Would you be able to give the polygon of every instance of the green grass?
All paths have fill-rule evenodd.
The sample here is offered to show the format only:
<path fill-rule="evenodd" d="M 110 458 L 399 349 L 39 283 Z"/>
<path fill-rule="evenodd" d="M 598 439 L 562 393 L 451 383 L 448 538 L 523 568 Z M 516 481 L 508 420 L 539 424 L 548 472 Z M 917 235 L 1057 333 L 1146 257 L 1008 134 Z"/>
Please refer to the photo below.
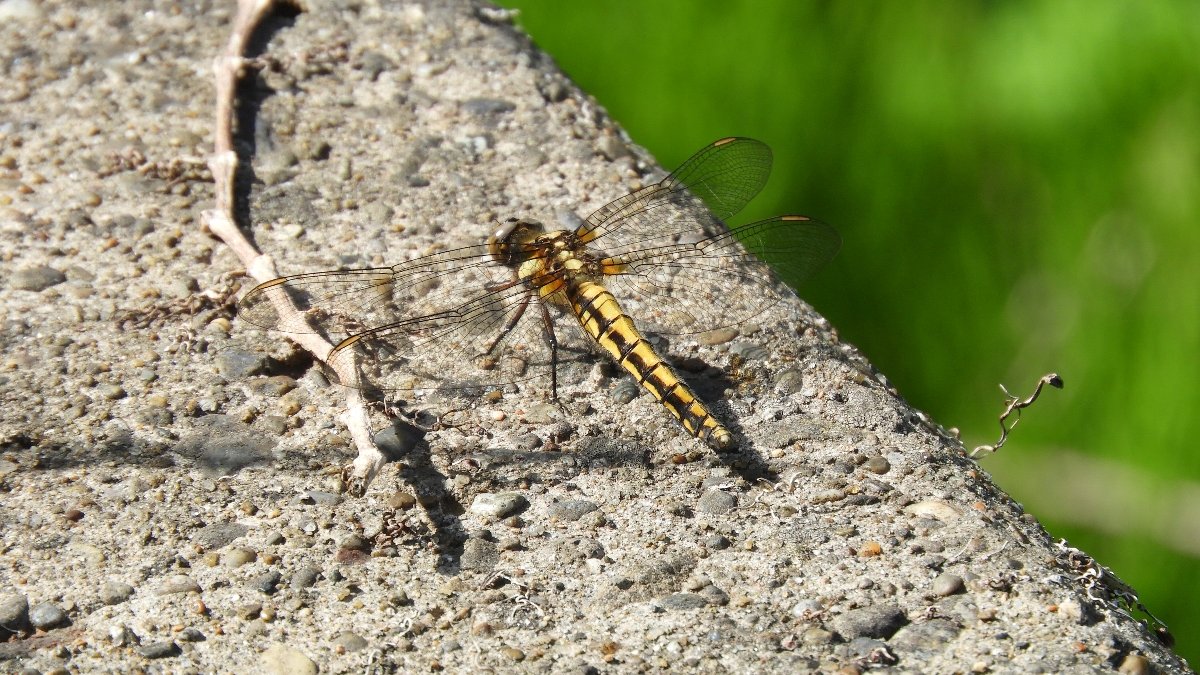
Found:
<path fill-rule="evenodd" d="M 1006 490 L 1028 505 L 1050 528 L 1114 568 L 1175 632 L 1184 656 L 1200 658 L 1197 541 L 1187 541 L 1190 523 L 1200 520 L 1200 454 L 1193 449 L 1200 428 L 1200 102 L 1200 4 L 1187 0 L 1138 3 L 1109 1 L 838 3 L 592 0 L 508 0 L 522 11 L 519 21 L 565 70 L 668 168 L 713 139 L 734 134 L 761 138 L 777 152 L 773 182 L 743 217 L 801 211 L 837 226 L 846 241 L 839 259 L 801 293 L 887 374 L 910 401 L 944 424 L 962 427 L 967 445 L 995 442 L 1001 382 L 1023 395 L 1048 370 L 1063 374 L 1067 389 L 1045 393 L 1000 454 L 983 462 Z M 1054 466 L 1064 451 L 1119 467 L 1108 486 Z M 1116 525 L 1099 508 L 1080 512 L 1064 500 L 1080 498 L 1104 505 L 1110 488 L 1129 496 Z M 1131 489 L 1149 479 L 1153 490 Z"/>

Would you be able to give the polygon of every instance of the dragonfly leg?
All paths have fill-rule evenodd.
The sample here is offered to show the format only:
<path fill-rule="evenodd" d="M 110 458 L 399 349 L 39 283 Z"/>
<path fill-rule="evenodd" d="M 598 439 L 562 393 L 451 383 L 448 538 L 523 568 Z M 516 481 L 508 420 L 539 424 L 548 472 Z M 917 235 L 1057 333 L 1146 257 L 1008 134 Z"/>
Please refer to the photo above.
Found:
<path fill-rule="evenodd" d="M 551 352 L 551 386 L 552 398 L 565 413 L 566 411 L 557 394 L 557 370 L 558 360 L 557 356 L 558 346 L 557 340 L 553 325 L 553 320 L 545 302 L 539 302 L 538 304 L 541 310 L 544 330 Z"/>
<path fill-rule="evenodd" d="M 524 298 L 514 314 L 508 319 L 503 327 L 489 344 L 484 354 L 490 355 L 497 346 L 515 327 L 522 317 L 528 306 L 532 298 L 532 294 L 526 294 Z M 512 287 L 514 284 L 503 284 L 496 287 L 497 288 L 488 287 L 488 291 Z"/>

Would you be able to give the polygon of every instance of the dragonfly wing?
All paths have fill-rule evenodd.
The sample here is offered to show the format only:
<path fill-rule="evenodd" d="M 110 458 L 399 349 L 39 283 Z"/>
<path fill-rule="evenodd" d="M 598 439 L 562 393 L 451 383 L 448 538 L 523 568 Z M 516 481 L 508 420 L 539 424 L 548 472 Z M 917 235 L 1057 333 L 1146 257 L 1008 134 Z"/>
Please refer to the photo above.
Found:
<path fill-rule="evenodd" d="M 345 324 L 347 318 L 357 316 L 360 309 L 366 307 L 377 313 L 382 305 L 390 303 L 392 273 L 389 267 L 345 271 L 309 273 L 274 279 L 256 286 L 239 301 L 238 317 L 259 327 L 290 333 L 347 333 L 351 327 Z"/>
<path fill-rule="evenodd" d="M 349 386 L 395 391 L 447 390 L 476 395 L 512 384 L 545 378 L 557 367 L 560 381 L 574 381 L 565 374 L 565 368 L 590 367 L 592 350 L 581 332 L 562 319 L 561 311 L 549 305 L 543 307 L 530 289 L 520 286 L 475 297 L 455 309 L 437 314 L 410 318 L 357 333 L 339 343 L 329 355 L 329 362 L 338 372 L 354 374 Z M 556 354 L 551 351 L 542 311 L 553 313 L 551 320 L 559 346 Z"/>
<path fill-rule="evenodd" d="M 329 355 L 328 362 L 340 373 L 353 373 L 354 380 L 341 382 L 351 386 L 393 391 L 452 389 L 463 390 L 484 389 L 539 376 L 548 359 L 543 336 L 537 334 L 536 306 L 530 307 L 530 292 L 522 286 L 478 295 L 452 309 L 433 314 L 411 317 L 358 332 L 341 341 Z"/>
<path fill-rule="evenodd" d="M 239 317 L 264 328 L 294 333 L 321 333 L 333 336 L 345 336 L 367 328 L 402 322 L 407 318 L 434 315 L 453 310 L 473 294 L 486 295 L 488 285 L 503 282 L 511 272 L 493 261 L 485 246 L 473 246 L 432 254 L 390 267 L 309 273 L 279 278 L 259 285 L 246 294 L 239 303 Z"/>
<path fill-rule="evenodd" d="M 605 248 L 673 243 L 672 239 L 683 233 L 699 229 L 709 235 L 717 234 L 722 227 L 722 221 L 741 211 L 748 202 L 761 191 L 771 172 L 772 156 L 769 147 L 753 139 L 736 137 L 719 140 L 699 151 L 659 183 L 637 190 L 606 205 L 589 216 L 576 232 L 586 242 L 603 239 Z"/>
<path fill-rule="evenodd" d="M 639 312 L 662 334 L 691 334 L 740 324 L 750 320 L 775 303 L 795 295 L 790 289 L 810 277 L 832 259 L 842 243 L 835 230 L 824 223 L 801 216 L 782 216 L 735 227 L 697 241 L 625 250 L 611 259 L 622 272 L 605 278 L 606 282 L 616 295 L 640 306 Z"/>
<path fill-rule="evenodd" d="M 328 357 L 329 364 L 347 379 L 342 385 L 391 391 L 445 389 L 465 391 L 497 387 L 546 375 L 551 362 L 542 311 L 524 284 L 511 285 L 512 271 L 494 261 L 484 245 L 430 254 L 392 267 L 301 274 L 277 279 L 255 287 L 239 302 L 239 315 L 250 323 L 283 332 L 324 334 L 338 343 Z M 572 344 L 571 335 L 560 335 L 560 343 Z M 569 351 L 560 356 L 565 364 L 572 355 Z"/>

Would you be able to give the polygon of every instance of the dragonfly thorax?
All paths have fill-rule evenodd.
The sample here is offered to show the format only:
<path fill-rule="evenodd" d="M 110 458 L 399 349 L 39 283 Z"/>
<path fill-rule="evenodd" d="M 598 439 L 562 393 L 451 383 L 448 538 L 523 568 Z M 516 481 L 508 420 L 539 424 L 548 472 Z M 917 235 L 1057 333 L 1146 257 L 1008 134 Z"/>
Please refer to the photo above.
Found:
<path fill-rule="evenodd" d="M 517 276 L 539 287 L 553 280 L 595 280 L 602 274 L 603 266 L 598 256 L 590 250 L 575 232 L 568 230 L 548 231 L 540 222 L 524 219 L 510 219 L 500 226 L 488 241 L 489 251 L 495 260 L 517 271 Z"/>

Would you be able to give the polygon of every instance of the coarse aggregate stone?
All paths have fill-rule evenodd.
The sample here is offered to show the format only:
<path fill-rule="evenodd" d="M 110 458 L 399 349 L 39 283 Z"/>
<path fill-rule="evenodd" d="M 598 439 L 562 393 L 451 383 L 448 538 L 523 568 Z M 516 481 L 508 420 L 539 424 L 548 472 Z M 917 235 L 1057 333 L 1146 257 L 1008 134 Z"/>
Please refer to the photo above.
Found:
<path fill-rule="evenodd" d="M 212 139 L 213 59 L 227 41 L 234 3 L 0 1 L 0 493 L 0 672 L 374 672 L 857 672 L 876 667 L 905 672 L 1187 672 L 1187 665 L 1080 576 L 1035 519 L 1007 497 L 953 437 L 912 409 L 860 353 L 802 301 L 770 309 L 751 326 L 665 341 L 681 372 L 745 442 L 738 451 L 713 454 L 609 363 L 572 363 L 559 374 L 561 408 L 539 384 L 521 383 L 465 401 L 450 396 L 387 402 L 401 418 L 371 417 L 391 460 L 362 498 L 341 494 L 341 469 L 356 453 L 342 422 L 343 395 L 296 345 L 238 319 L 231 302 L 247 285 L 236 257 L 200 225 L 215 196 L 204 159 Z M 428 253 L 483 242 L 504 217 L 527 216 L 572 227 L 607 201 L 662 177 L 661 169 L 496 8 L 473 1 L 312 0 L 274 15 L 258 33 L 238 101 L 238 213 L 242 225 L 284 273 L 391 264 Z"/>
<path fill-rule="evenodd" d="M 105 583 L 100 591 L 99 597 L 100 601 L 107 605 L 114 605 L 119 604 L 127 600 L 134 594 L 135 590 L 133 586 L 123 582 L 110 580 Z"/>
<path fill-rule="evenodd" d="M 39 292 L 51 287 L 65 282 L 67 278 L 64 273 L 50 266 L 36 266 L 17 269 L 11 276 L 9 280 L 9 286 L 16 290 Z"/>
<path fill-rule="evenodd" d="M 69 624 L 69 618 L 66 612 L 60 607 L 52 603 L 45 602 L 37 604 L 30 609 L 28 615 L 29 621 L 35 629 L 44 630 L 49 630 Z"/>
<path fill-rule="evenodd" d="M 551 519 L 561 520 L 571 522 L 576 521 L 588 514 L 596 511 L 599 507 L 596 503 L 585 499 L 569 499 L 551 504 L 547 509 L 547 516 Z"/>

